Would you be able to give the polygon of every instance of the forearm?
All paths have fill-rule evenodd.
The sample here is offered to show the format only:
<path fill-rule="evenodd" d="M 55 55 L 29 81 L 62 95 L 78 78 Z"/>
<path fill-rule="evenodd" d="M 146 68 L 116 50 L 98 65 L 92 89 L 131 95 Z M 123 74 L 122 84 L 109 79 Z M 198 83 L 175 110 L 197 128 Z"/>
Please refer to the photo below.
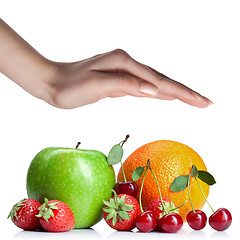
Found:
<path fill-rule="evenodd" d="M 47 101 L 50 89 L 49 88 L 50 84 L 49 83 L 56 71 L 55 66 L 53 63 L 45 58 L 33 48 L 12 29 L 2 20 L 0 18 L 0 71 L 5 75 L 11 79 L 28 92 L 34 96 L 42 99 Z"/>

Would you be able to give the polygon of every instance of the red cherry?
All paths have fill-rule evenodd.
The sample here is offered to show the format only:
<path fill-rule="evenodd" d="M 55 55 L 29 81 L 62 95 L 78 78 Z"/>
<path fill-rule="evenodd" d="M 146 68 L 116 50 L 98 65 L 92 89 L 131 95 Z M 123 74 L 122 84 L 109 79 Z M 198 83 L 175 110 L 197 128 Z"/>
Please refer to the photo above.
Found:
<path fill-rule="evenodd" d="M 146 211 L 137 216 L 136 221 L 136 225 L 137 229 L 141 232 L 149 232 L 155 229 L 157 222 L 157 220 L 153 212 L 151 211 Z"/>
<path fill-rule="evenodd" d="M 127 181 L 129 182 L 117 182 L 114 188 L 114 189 L 118 195 L 121 194 L 125 194 L 133 196 L 135 198 L 136 198 L 138 191 L 138 187 L 136 183 L 132 181 Z"/>
<path fill-rule="evenodd" d="M 182 218 L 179 214 L 175 213 L 170 213 L 168 214 L 163 216 L 162 218 L 158 219 L 158 223 L 161 232 L 170 233 L 175 233 L 179 231 L 182 227 L 183 226 L 183 222 Z"/>
<path fill-rule="evenodd" d="M 195 212 L 191 211 L 187 214 L 187 221 L 190 227 L 194 229 L 195 230 L 199 230 L 203 229 L 206 225 L 207 221 L 207 217 L 205 213 L 203 211 L 199 210 L 195 210 Z"/>
<path fill-rule="evenodd" d="M 209 221 L 210 226 L 214 229 L 218 231 L 223 231 L 225 230 L 231 225 L 232 219 L 231 213 L 226 209 L 224 208 L 220 208 L 210 216 Z"/>

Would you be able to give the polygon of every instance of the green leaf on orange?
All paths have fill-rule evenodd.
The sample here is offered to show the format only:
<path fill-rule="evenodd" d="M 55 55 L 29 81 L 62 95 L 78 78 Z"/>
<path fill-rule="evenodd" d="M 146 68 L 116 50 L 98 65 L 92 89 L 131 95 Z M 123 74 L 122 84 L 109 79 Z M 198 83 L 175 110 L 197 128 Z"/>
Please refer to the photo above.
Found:
<path fill-rule="evenodd" d="M 198 173 L 198 178 L 202 180 L 204 182 L 209 185 L 212 185 L 216 183 L 216 182 L 214 178 L 209 172 L 201 170 L 199 170 Z"/>
<path fill-rule="evenodd" d="M 138 167 L 133 171 L 132 176 L 132 180 L 135 181 L 139 180 L 142 175 L 144 171 L 145 167 L 140 167 L 142 166 Z"/>
<path fill-rule="evenodd" d="M 198 170 L 196 166 L 194 165 L 192 165 L 192 168 L 190 173 L 190 177 L 198 177 Z"/>
<path fill-rule="evenodd" d="M 170 189 L 171 191 L 175 192 L 179 192 L 183 190 L 187 187 L 188 183 L 188 179 L 189 175 L 181 175 L 177 177 L 176 177 L 172 183 Z"/>

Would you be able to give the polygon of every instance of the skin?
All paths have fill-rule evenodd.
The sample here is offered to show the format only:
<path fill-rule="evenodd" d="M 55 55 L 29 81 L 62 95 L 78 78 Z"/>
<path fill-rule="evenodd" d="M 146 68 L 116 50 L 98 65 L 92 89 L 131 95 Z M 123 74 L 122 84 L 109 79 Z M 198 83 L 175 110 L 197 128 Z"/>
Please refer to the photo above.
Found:
<path fill-rule="evenodd" d="M 1 72 L 32 95 L 43 100 L 49 104 L 59 108 L 70 109 L 96 102 L 107 97 L 120 97 L 128 95 L 138 97 L 148 97 L 166 100 L 178 99 L 188 104 L 201 108 L 209 106 L 212 102 L 207 98 L 194 91 L 180 83 L 171 79 L 152 68 L 136 61 L 123 50 L 118 49 L 105 53 L 97 55 L 91 58 L 80 61 L 63 63 L 52 61 L 46 58 L 38 52 L 31 46 L 9 26 L 0 18 L 0 72 Z"/>

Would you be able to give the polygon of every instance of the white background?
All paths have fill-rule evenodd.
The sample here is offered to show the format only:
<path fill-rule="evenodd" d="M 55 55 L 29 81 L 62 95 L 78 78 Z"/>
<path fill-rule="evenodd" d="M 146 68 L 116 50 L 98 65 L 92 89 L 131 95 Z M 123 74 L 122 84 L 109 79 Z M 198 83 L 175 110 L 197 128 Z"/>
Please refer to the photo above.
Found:
<path fill-rule="evenodd" d="M 5 21 L 38 51 L 51 60 L 60 61 L 75 61 L 118 48 L 124 49 L 135 59 L 152 67 L 174 79 L 181 82 L 211 99 L 215 104 L 205 109 L 200 109 L 189 106 L 179 101 L 166 101 L 128 97 L 113 99 L 104 99 L 97 103 L 72 110 L 63 110 L 55 108 L 31 96 L 3 75 L 0 75 L 0 126 L 1 172 L 0 176 L 1 192 L 0 204 L 1 208 L 0 221 L 1 234 L 6 239 L 20 238 L 63 239 L 81 239 L 119 239 L 124 237 L 129 239 L 162 238 L 227 238 L 234 239 L 237 235 L 237 228 L 240 223 L 239 218 L 238 194 L 239 131 L 239 79 L 240 47 L 239 27 L 240 19 L 238 1 L 205 0 L 197 1 L 188 0 L 150 1 L 103 1 L 61 1 L 57 0 L 47 1 L 14 1 L 0 1 L 0 17 Z M 52 146 L 75 147 L 77 141 L 82 141 L 82 149 L 97 149 L 107 154 L 112 145 L 122 140 L 126 134 L 132 135 L 125 147 L 124 159 L 137 148 L 144 144 L 155 140 L 166 139 L 178 141 L 188 145 L 198 152 L 205 162 L 209 170 L 215 177 L 217 184 L 211 187 L 209 200 L 214 208 L 227 207 L 233 215 L 233 225 L 225 232 L 216 232 L 208 226 L 200 232 L 193 231 L 185 224 L 180 233 L 171 235 L 155 233 L 147 234 L 117 232 L 109 228 L 103 221 L 93 227 L 94 230 L 77 230 L 60 234 L 24 232 L 17 228 L 6 218 L 13 204 L 26 196 L 26 173 L 32 158 L 43 148 Z M 212 213 L 206 205 L 204 209 L 208 216 Z"/>

